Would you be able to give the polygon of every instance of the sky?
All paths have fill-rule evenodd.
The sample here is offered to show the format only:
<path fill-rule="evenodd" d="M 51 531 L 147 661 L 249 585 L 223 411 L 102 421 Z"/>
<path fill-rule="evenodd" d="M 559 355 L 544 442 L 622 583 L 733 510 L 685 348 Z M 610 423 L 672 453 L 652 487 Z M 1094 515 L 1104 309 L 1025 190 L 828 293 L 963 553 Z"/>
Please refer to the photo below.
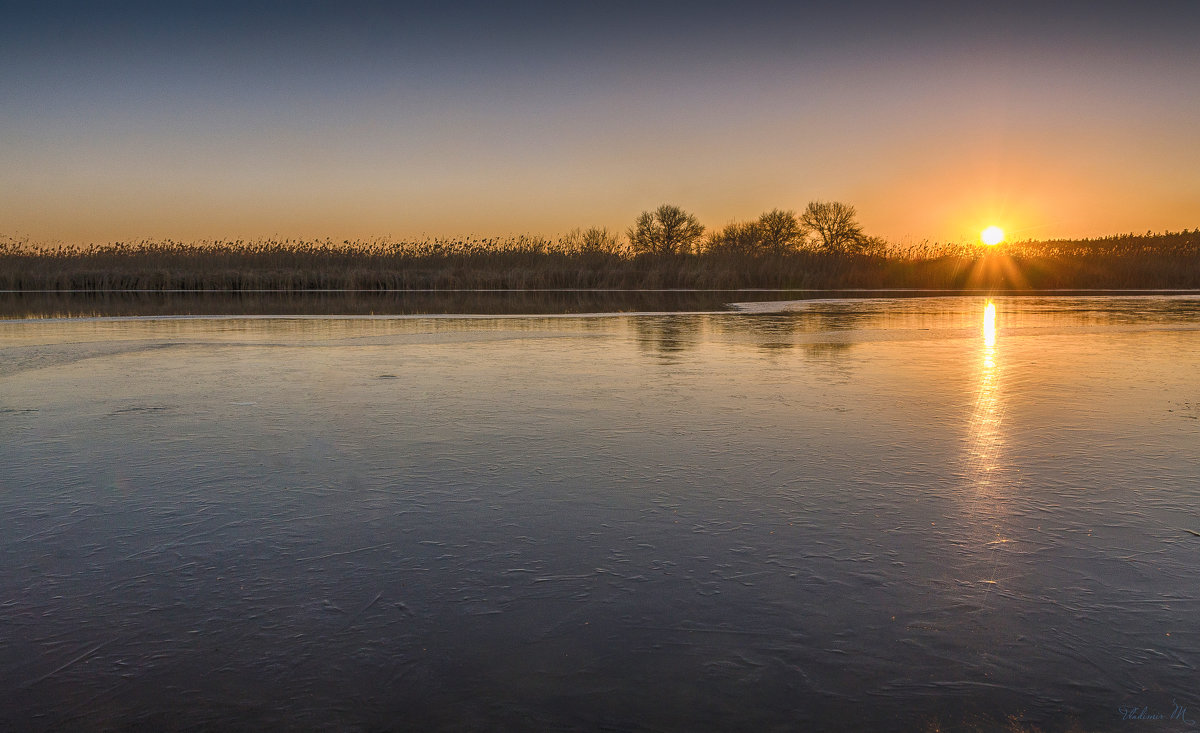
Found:
<path fill-rule="evenodd" d="M 623 232 L 640 212 L 665 202 L 680 205 L 713 229 L 775 208 L 801 210 L 811 200 L 838 200 L 854 205 L 867 232 L 897 242 L 974 240 L 988 224 L 1005 227 L 1010 239 L 1095 236 L 1200 227 L 1200 2 L 1003 2 L 987 8 L 960 2 L 755 2 L 453 3 L 250 3 L 0 3 L 0 237 L 66 242 L 283 238 L 390 239 L 526 233 L 554 236 L 578 227 L 603 226 Z"/>

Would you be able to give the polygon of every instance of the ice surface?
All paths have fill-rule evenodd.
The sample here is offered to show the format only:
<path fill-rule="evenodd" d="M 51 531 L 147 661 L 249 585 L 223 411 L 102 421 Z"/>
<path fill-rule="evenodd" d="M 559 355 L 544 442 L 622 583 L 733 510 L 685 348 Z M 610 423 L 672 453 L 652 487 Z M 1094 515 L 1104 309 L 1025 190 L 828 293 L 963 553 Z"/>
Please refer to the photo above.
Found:
<path fill-rule="evenodd" d="M 1200 300 L 1185 298 L 997 298 L 993 336 L 984 334 L 984 297 L 789 303 L 755 312 L 484 319 L 146 319 L 0 322 L 0 683 L 0 729 L 216 728 L 405 729 L 897 729 L 1008 725 L 1010 717 L 1047 728 L 1121 729 L 1118 707 L 1187 705 L 1198 677 L 1200 548 Z"/>

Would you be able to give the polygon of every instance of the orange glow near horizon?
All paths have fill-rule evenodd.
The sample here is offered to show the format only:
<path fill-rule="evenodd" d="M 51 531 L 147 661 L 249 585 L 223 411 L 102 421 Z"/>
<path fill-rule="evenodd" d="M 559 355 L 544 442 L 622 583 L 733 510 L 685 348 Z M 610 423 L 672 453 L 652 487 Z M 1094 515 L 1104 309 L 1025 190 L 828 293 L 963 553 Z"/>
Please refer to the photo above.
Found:
<path fill-rule="evenodd" d="M 558 235 L 595 226 L 623 234 L 642 212 L 670 203 L 693 214 L 710 232 L 776 209 L 802 212 L 810 201 L 838 201 L 855 207 L 865 234 L 898 245 L 936 244 L 979 245 L 984 226 L 1003 226 L 1009 242 L 1189 230 L 1200 225 L 1200 145 L 1194 75 L 1162 70 L 1200 68 L 1200 46 L 1174 14 L 1105 8 L 1107 13 L 1031 12 L 999 2 L 951 13 L 933 8 L 894 11 L 905 32 L 848 2 L 814 10 L 802 4 L 770 4 L 770 12 L 744 13 L 706 3 L 616 11 L 603 4 L 572 4 L 560 12 L 514 11 L 491 2 L 465 13 L 458 3 L 412 11 L 406 4 L 371 3 L 371 13 L 325 3 L 320 11 L 293 13 L 289 4 L 213 3 L 184 14 L 171 3 L 94 11 L 103 33 L 87 13 L 62 13 L 29 5 L 1 26 L 0 242 L 71 243 L 286 239 L 355 241 Z M 1000 23 L 985 45 L 970 42 L 981 17 Z M 688 29 L 664 38 L 660 29 L 679 23 Z"/>

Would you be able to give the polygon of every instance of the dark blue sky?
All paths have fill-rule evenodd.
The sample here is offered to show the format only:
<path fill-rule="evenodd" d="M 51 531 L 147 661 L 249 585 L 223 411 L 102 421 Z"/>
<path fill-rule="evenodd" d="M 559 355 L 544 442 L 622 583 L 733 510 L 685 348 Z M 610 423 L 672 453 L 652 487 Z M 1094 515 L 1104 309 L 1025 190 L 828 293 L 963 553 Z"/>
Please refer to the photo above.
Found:
<path fill-rule="evenodd" d="M 868 227 L 889 237 L 950 238 L 969 233 L 983 217 L 1041 236 L 1197 225 L 1195 120 L 1200 112 L 1200 3 L 998 3 L 983 10 L 966 3 L 541 3 L 433 5 L 292 3 L 5 3 L 0 31 L 1 234 L 64 239 L 251 236 L 358 236 L 525 231 L 549 234 L 594 223 L 621 227 L 640 210 L 668 200 L 697 211 L 710 226 L 821 197 L 856 202 Z"/>

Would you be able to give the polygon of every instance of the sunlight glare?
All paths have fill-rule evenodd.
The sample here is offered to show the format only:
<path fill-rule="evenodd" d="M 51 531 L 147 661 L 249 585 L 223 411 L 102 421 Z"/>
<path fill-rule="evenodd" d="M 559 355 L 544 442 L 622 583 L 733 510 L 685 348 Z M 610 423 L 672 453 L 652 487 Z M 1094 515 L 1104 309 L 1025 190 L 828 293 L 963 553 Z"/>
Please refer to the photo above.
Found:
<path fill-rule="evenodd" d="M 996 245 L 1004 240 L 1004 232 L 1000 227 L 992 225 L 982 231 L 980 236 L 983 243 L 990 246 Z"/>
<path fill-rule="evenodd" d="M 989 300 L 986 305 L 984 313 L 983 326 L 983 333 L 986 348 L 990 350 L 994 348 L 996 336 L 996 309 L 994 303 Z"/>

